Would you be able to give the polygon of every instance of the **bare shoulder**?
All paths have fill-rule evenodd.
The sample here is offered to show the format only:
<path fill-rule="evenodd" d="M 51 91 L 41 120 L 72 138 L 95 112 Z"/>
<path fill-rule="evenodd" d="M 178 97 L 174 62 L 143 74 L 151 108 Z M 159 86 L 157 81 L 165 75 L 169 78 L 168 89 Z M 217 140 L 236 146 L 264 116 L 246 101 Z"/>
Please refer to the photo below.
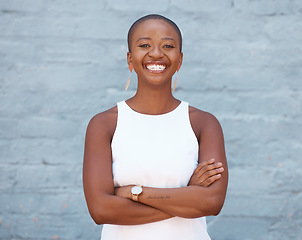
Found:
<path fill-rule="evenodd" d="M 201 110 L 192 106 L 189 107 L 190 118 L 195 119 L 199 121 L 201 121 L 205 123 L 214 122 L 218 122 L 217 118 L 212 114 L 208 112 L 204 111 Z"/>
<path fill-rule="evenodd" d="M 200 110 L 200 109 L 190 106 L 189 108 L 189 112 L 190 120 L 192 127 L 196 135 L 199 139 L 201 133 L 205 131 L 206 130 L 216 129 L 217 130 L 221 130 L 221 126 L 219 122 L 216 117 L 212 114 L 208 112 Z"/>
<path fill-rule="evenodd" d="M 113 135 L 116 125 L 118 112 L 117 110 L 117 106 L 115 106 L 105 111 L 95 115 L 96 116 L 92 117 L 88 125 L 87 129 L 87 133 L 92 131 L 94 132 L 106 134 Z"/>

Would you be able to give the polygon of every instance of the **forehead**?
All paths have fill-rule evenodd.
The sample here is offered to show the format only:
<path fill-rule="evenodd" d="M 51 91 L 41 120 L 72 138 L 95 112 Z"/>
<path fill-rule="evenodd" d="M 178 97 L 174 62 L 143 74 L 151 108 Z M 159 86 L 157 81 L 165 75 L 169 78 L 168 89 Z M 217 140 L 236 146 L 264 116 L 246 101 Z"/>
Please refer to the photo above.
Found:
<path fill-rule="evenodd" d="M 179 41 L 180 40 L 177 32 L 173 26 L 169 23 L 163 20 L 159 19 L 150 19 L 142 22 L 137 25 L 133 32 L 133 38 L 137 38 L 144 37 L 148 36 L 148 37 L 152 36 L 171 37 L 175 39 L 175 41 Z"/>

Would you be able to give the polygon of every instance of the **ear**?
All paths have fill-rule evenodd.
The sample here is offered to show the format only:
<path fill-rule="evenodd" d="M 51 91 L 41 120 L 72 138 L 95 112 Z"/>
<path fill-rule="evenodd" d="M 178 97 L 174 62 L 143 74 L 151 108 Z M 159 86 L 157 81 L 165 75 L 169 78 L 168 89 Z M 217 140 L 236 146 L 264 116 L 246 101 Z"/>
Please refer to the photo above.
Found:
<path fill-rule="evenodd" d="M 180 69 L 182 64 L 183 58 L 183 53 L 181 52 L 180 58 L 179 65 L 177 69 L 177 73 Z"/>
<path fill-rule="evenodd" d="M 129 52 L 127 52 L 127 62 L 129 66 L 132 65 L 132 60 L 131 53 Z"/>

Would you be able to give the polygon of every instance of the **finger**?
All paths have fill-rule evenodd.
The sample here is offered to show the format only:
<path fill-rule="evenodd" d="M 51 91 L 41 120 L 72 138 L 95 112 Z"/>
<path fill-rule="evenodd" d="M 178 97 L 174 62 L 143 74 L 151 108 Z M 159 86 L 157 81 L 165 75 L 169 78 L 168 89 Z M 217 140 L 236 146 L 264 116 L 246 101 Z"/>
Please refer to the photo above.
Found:
<path fill-rule="evenodd" d="M 223 169 L 225 168 L 221 167 L 220 168 L 208 171 L 201 175 L 196 175 L 192 176 L 190 180 L 188 185 L 198 185 L 202 186 L 203 183 L 207 181 L 207 179 L 220 174 L 225 170 Z"/>
<path fill-rule="evenodd" d="M 218 169 L 222 167 L 222 163 L 220 162 L 216 163 L 215 163 L 208 165 L 205 166 L 200 169 L 199 170 L 199 171 L 194 174 L 199 177 L 200 177 L 204 174 L 212 170 Z"/>
<path fill-rule="evenodd" d="M 212 170 L 207 171 L 203 174 L 200 176 L 200 181 L 203 182 L 207 180 L 209 178 L 216 175 L 220 174 L 225 170 L 223 169 L 225 168 L 222 167 Z"/>
<path fill-rule="evenodd" d="M 206 187 L 210 186 L 210 185 L 221 178 L 221 174 L 216 174 L 218 175 L 215 175 L 206 179 L 201 185 L 201 186 Z"/>
<path fill-rule="evenodd" d="M 210 159 L 206 161 L 204 161 L 198 164 L 193 174 L 195 174 L 201 170 L 202 168 L 206 166 L 214 163 L 215 161 L 215 159 L 213 158 L 211 159 Z"/>
<path fill-rule="evenodd" d="M 222 163 L 221 162 L 217 162 L 217 163 L 210 164 L 205 166 L 200 170 L 205 172 L 208 171 L 215 169 L 219 169 L 218 168 L 222 167 Z"/>

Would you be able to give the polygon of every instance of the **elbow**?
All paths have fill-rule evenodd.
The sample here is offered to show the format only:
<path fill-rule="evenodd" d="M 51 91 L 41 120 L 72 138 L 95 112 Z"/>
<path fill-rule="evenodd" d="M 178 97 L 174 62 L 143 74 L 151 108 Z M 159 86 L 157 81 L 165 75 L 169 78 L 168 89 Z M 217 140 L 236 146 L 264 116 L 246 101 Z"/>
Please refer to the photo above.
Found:
<path fill-rule="evenodd" d="M 93 210 L 95 211 L 88 211 L 90 212 L 90 216 L 91 216 L 93 220 L 97 225 L 101 225 L 107 223 L 107 221 L 106 216 L 101 212 L 103 211 L 99 211 Z"/>
<path fill-rule="evenodd" d="M 210 200 L 208 211 L 206 216 L 216 216 L 221 212 L 224 202 L 224 198 L 219 197 L 215 196 L 217 197 L 214 197 Z"/>
<path fill-rule="evenodd" d="M 101 213 L 98 214 L 96 213 L 92 214 L 91 215 L 91 216 L 94 222 L 98 225 L 102 225 L 108 223 L 108 219 Z"/>
<path fill-rule="evenodd" d="M 105 224 L 105 221 L 103 219 L 96 217 L 92 217 L 92 218 L 95 223 L 95 224 L 100 225 Z"/>
<path fill-rule="evenodd" d="M 95 208 L 89 210 L 90 215 L 94 222 L 98 225 L 107 224 L 112 222 L 112 215 L 110 209 L 110 208 L 99 207 L 95 207 Z M 111 219 L 110 217 L 111 215 Z"/>
<path fill-rule="evenodd" d="M 105 195 L 100 197 L 87 201 L 87 205 L 89 213 L 94 222 L 98 225 L 107 224 L 113 223 L 117 216 L 115 215 L 117 215 L 114 210 L 116 206 L 112 203 L 114 202 L 111 195 Z"/>
<path fill-rule="evenodd" d="M 208 201 L 194 209 L 194 211 L 186 217 L 191 218 L 195 218 L 209 216 L 217 216 L 221 211 L 224 203 L 224 199 L 221 199 L 217 197 L 212 197 L 208 199 Z"/>
<path fill-rule="evenodd" d="M 208 215 L 211 216 L 209 215 L 215 216 L 219 215 L 220 211 L 221 213 L 222 206 L 220 207 L 213 209 L 212 213 Z"/>

